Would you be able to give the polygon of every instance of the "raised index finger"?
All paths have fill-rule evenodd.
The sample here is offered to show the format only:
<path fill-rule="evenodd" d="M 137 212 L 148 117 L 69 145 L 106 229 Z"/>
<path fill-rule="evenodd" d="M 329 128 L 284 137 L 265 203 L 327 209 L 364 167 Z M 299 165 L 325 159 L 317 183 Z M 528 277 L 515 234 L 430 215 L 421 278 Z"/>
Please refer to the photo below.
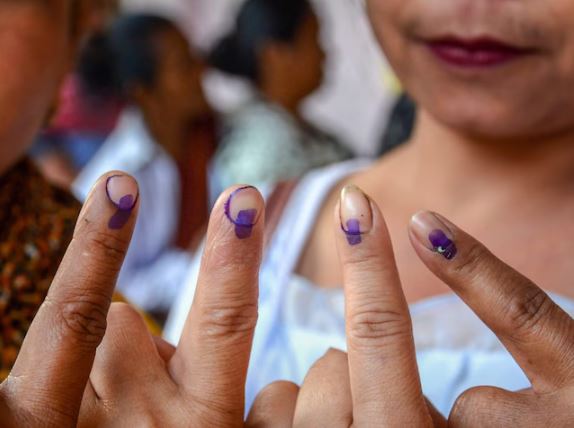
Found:
<path fill-rule="evenodd" d="M 494 331 L 528 376 L 534 387 L 540 390 L 550 386 L 560 386 L 564 381 L 571 379 L 574 366 L 574 321 L 560 308 L 536 285 L 497 258 L 475 239 L 441 216 L 428 212 L 422 212 L 413 217 L 410 230 L 411 240 L 418 254 L 430 270 L 452 288 L 479 317 Z"/>
<path fill-rule="evenodd" d="M 346 325 L 350 375 L 353 400 L 354 424 L 358 426 L 371 426 L 375 420 L 378 426 L 424 426 L 430 423 L 421 389 L 416 360 L 410 315 L 400 282 L 387 229 L 378 207 L 353 185 L 343 189 L 340 202 L 335 213 L 335 224 L 338 250 L 343 270 L 346 304 Z"/>
<path fill-rule="evenodd" d="M 136 218 L 138 203 L 138 187 L 134 179 L 122 173 L 110 173 L 99 180 L 92 190 L 80 214 L 73 237 L 43 305 L 34 320 L 25 340 L 13 370 L 8 380 L 10 395 L 17 397 L 17 406 L 37 414 L 55 417 L 59 426 L 74 426 L 85 387 L 88 380 L 96 350 L 104 335 L 106 326 L 106 318 L 118 274 L 130 241 Z"/>
<path fill-rule="evenodd" d="M 210 220 L 205 248 L 193 304 L 187 320 L 176 352 L 170 363 L 170 369 L 176 381 L 197 400 L 203 423 L 207 426 L 222 422 L 223 416 L 226 426 L 243 422 L 245 381 L 253 335 L 257 319 L 258 287 L 258 277 L 263 241 L 264 201 L 256 189 L 250 186 L 233 188 L 224 193 L 214 207 Z"/>

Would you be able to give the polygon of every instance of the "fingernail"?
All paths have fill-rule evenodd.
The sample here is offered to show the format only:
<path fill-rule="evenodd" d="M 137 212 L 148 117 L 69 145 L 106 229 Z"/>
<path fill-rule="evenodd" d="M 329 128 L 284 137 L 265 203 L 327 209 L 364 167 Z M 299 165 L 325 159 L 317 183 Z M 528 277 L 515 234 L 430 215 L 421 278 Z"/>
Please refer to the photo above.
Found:
<path fill-rule="evenodd" d="M 138 195 L 138 186 L 136 181 L 132 177 L 125 175 L 115 175 L 107 178 L 106 189 L 108 198 L 120 211 L 131 211 L 134 207 L 137 201 Z"/>
<path fill-rule="evenodd" d="M 112 216 L 108 224 L 108 227 L 115 230 L 120 229 L 126 224 L 130 217 L 130 215 L 137 202 L 139 195 L 139 191 L 137 183 L 132 177 L 125 175 L 115 175 L 108 178 L 106 184 L 106 193 L 109 200 L 117 208 L 117 212 Z"/>
<path fill-rule="evenodd" d="M 356 186 L 350 185 L 342 189 L 340 200 L 340 213 L 341 227 L 347 238 L 349 245 L 354 246 L 361 244 L 362 240 L 362 235 L 371 231 L 373 222 L 372 215 L 371 205 L 369 200 L 362 190 Z"/>
<path fill-rule="evenodd" d="M 261 198 L 257 189 L 251 186 L 247 186 L 235 190 L 230 196 L 225 205 L 225 213 L 227 217 L 234 225 L 237 238 L 244 239 L 251 237 L 253 228 L 257 223 L 261 207 Z"/>
<path fill-rule="evenodd" d="M 448 260 L 452 260 L 457 255 L 457 249 L 452 233 L 442 220 L 433 213 L 429 212 L 420 212 L 413 216 L 411 220 L 411 224 L 414 235 L 420 243 L 430 250 L 439 254 Z"/>

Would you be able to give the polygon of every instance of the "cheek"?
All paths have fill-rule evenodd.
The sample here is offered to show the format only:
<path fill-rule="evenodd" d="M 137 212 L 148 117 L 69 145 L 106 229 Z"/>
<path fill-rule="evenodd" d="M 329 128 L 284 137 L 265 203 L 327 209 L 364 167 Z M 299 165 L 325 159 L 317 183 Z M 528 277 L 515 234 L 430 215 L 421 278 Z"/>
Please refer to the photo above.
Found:
<path fill-rule="evenodd" d="M 10 58 L 0 62 L 0 75 L 2 79 L 0 83 L 0 141 L 2 145 L 2 153 L 13 158 L 22 155 L 45 118 L 65 69 L 63 57 L 58 58 L 57 53 L 65 50 L 60 41 L 54 41 L 54 36 L 38 32 L 27 31 L 21 26 L 15 29 L 9 25 L 0 30 L 0 48 L 3 58 Z"/>

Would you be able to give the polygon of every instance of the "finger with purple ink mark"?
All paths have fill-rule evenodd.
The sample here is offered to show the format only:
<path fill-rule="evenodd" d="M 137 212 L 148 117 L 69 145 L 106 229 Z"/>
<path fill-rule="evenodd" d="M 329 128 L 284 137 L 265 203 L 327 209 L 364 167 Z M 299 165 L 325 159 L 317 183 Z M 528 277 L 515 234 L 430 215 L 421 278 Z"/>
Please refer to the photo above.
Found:
<path fill-rule="evenodd" d="M 344 188 L 341 193 L 340 214 L 341 227 L 346 236 L 348 244 L 352 246 L 358 245 L 362 243 L 362 235 L 371 231 L 372 227 L 372 212 L 369 200 L 359 188 L 350 184 Z"/>
<path fill-rule="evenodd" d="M 416 238 L 428 249 L 440 255 L 446 259 L 451 260 L 455 258 L 458 252 L 457 246 L 454 241 L 453 233 L 445 223 L 437 216 L 433 213 L 429 212 L 421 212 L 412 217 L 412 230 Z"/>
<path fill-rule="evenodd" d="M 235 225 L 235 232 L 238 239 L 245 239 L 251 237 L 253 228 L 258 222 L 260 211 L 257 207 L 260 205 L 260 197 L 258 192 L 253 186 L 245 186 L 237 189 L 231 194 L 225 204 L 225 214 L 230 221 Z"/>
<path fill-rule="evenodd" d="M 131 216 L 131 214 L 139 199 L 139 192 L 137 183 L 132 177 L 125 175 L 117 174 L 109 177 L 106 182 L 106 193 L 110 201 L 117 209 L 116 213 L 111 217 L 108 226 L 110 229 L 117 230 L 123 228 Z"/>

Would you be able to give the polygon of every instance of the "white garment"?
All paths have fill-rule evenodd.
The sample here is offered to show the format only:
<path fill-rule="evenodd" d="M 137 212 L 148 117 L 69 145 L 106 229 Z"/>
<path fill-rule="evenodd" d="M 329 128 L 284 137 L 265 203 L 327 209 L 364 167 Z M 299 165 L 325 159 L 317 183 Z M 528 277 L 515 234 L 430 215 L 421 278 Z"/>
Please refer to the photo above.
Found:
<path fill-rule="evenodd" d="M 85 200 L 92 186 L 100 176 L 112 170 L 123 171 L 131 175 L 138 181 L 140 206 L 138 218 L 132 241 L 118 281 L 118 289 L 128 300 L 148 311 L 169 310 L 180 285 L 185 279 L 190 262 L 189 254 L 173 247 L 179 216 L 181 195 L 179 174 L 175 162 L 150 136 L 141 113 L 136 108 L 129 108 L 123 112 L 116 128 L 78 177 L 73 185 L 73 191 L 78 199 Z"/>
<path fill-rule="evenodd" d="M 346 349 L 343 290 L 323 290 L 294 273 L 303 249 L 326 197 L 335 185 L 354 172 L 368 165 L 362 161 L 352 161 L 316 171 L 303 178 L 290 199 L 265 255 L 260 278 L 259 322 L 256 331 L 246 390 L 246 405 L 250 406 L 257 393 L 268 384 L 276 380 L 290 380 L 300 385 L 311 365 L 330 348 Z M 429 299 L 410 306 L 419 368 L 424 393 L 443 414 L 448 414 L 456 397 L 471 386 L 490 385 L 515 390 L 529 387 L 528 380 L 496 337 L 456 295 L 450 294 Z M 193 296 L 199 263 L 195 263 L 190 278 L 170 316 L 165 332 L 166 338 L 173 343 L 178 342 Z M 574 314 L 574 300 L 552 295 L 555 301 L 570 314 Z"/>

